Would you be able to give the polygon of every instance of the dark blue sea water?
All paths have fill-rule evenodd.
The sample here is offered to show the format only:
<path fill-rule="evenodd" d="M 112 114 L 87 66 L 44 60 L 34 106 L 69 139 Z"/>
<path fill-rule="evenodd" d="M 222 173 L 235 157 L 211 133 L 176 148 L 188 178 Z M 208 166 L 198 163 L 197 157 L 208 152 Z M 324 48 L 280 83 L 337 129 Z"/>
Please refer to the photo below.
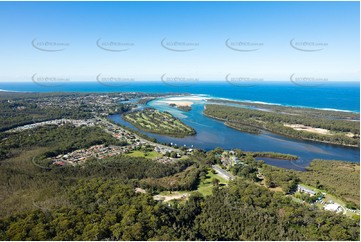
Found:
<path fill-rule="evenodd" d="M 253 101 L 293 106 L 298 106 L 344 110 L 356 112 L 360 112 L 360 87 L 358 82 L 326 82 L 314 86 L 310 85 L 297 85 L 292 82 L 272 82 L 252 83 L 252 85 L 235 85 L 228 82 L 205 82 L 189 83 L 184 85 L 180 84 L 168 84 L 162 81 L 154 82 L 139 82 L 135 81 L 124 85 L 106 85 L 102 83 L 94 81 L 95 82 L 71 82 L 60 84 L 51 84 L 45 85 L 32 82 L 16 83 L 0 83 L 0 90 L 43 92 L 59 91 L 64 92 L 149 92 L 163 92 L 201 94 L 205 94 L 213 97 Z"/>

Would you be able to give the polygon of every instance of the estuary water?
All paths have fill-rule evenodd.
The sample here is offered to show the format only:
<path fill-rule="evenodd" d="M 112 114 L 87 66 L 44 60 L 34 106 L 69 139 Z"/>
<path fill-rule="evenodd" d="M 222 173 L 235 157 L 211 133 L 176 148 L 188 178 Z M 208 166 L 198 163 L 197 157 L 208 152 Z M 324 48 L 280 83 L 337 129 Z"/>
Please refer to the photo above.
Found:
<path fill-rule="evenodd" d="M 264 131 L 260 135 L 245 133 L 228 127 L 221 121 L 216 120 L 203 115 L 204 106 L 207 102 L 205 96 L 190 96 L 188 97 L 175 98 L 180 100 L 193 102 L 192 110 L 188 112 L 184 112 L 172 107 L 168 104 L 170 100 L 176 100 L 173 98 L 162 98 L 154 100 L 148 103 L 147 106 L 155 108 L 162 111 L 168 111 L 188 125 L 194 128 L 198 134 L 182 138 L 177 138 L 143 132 L 149 136 L 156 138 L 159 142 L 175 144 L 179 146 L 196 147 L 206 150 L 210 150 L 219 147 L 226 149 L 231 149 L 238 148 L 245 151 L 263 151 L 276 152 L 297 155 L 300 159 L 296 161 L 279 160 L 275 159 L 263 159 L 267 163 L 275 166 L 299 170 L 304 170 L 313 159 L 344 160 L 354 162 L 359 162 L 360 156 L 359 148 L 346 147 L 310 141 L 298 140 Z M 109 116 L 113 121 L 140 131 L 140 130 L 122 119 L 120 115 Z"/>
<path fill-rule="evenodd" d="M 191 112 L 183 112 L 171 107 L 160 99 L 150 102 L 146 105 L 164 111 L 168 111 L 196 130 L 197 135 L 184 138 L 176 138 L 146 133 L 148 135 L 155 138 L 160 142 L 197 147 L 208 150 L 220 147 L 227 149 L 237 148 L 247 151 L 268 151 L 292 154 L 301 157 L 298 161 L 289 161 L 269 159 L 264 159 L 267 163 L 277 166 L 301 170 L 309 164 L 311 160 L 315 158 L 345 160 L 355 162 L 360 162 L 360 153 L 358 148 L 353 148 L 308 141 L 296 140 L 266 132 L 258 135 L 241 132 L 228 127 L 221 122 L 202 115 L 206 98 L 219 98 L 244 101 L 258 102 L 288 106 L 293 106 L 356 112 L 360 113 L 360 87 L 359 82 L 328 82 L 315 84 L 309 83 L 276 82 L 264 82 L 238 85 L 224 81 L 213 82 L 201 81 L 194 83 L 166 83 L 162 81 L 150 81 L 146 82 L 136 81 L 129 83 L 100 83 L 96 81 L 89 82 L 41 83 L 27 82 L 0 82 L 0 96 L 2 91 L 33 92 L 132 92 L 159 93 L 187 93 L 196 95 L 191 97 L 193 103 Z M 109 117 L 119 123 L 134 128 L 131 124 L 123 121 L 119 114 Z M 194 100 L 195 96 L 200 98 Z"/>

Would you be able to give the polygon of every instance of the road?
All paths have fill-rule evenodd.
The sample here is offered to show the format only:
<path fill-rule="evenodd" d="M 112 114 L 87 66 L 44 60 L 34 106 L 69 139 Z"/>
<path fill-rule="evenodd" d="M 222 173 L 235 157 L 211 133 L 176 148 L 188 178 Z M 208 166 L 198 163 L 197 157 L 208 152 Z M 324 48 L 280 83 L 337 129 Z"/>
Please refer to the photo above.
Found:
<path fill-rule="evenodd" d="M 221 176 L 227 180 L 233 180 L 234 178 L 235 177 L 226 171 L 227 170 L 222 169 L 219 167 L 215 165 L 212 165 L 212 168 Z"/>
<path fill-rule="evenodd" d="M 173 147 L 172 147 L 157 143 L 147 140 L 141 137 L 140 137 L 134 133 L 124 129 L 120 126 L 113 123 L 112 123 L 106 119 L 99 117 L 96 118 L 102 119 L 101 120 L 109 125 L 113 126 L 113 128 L 117 128 L 120 129 L 125 132 L 129 132 L 133 134 L 132 135 L 142 142 L 147 143 L 154 146 L 162 147 L 163 149 L 167 149 L 178 153 L 182 152 L 180 150 Z"/>

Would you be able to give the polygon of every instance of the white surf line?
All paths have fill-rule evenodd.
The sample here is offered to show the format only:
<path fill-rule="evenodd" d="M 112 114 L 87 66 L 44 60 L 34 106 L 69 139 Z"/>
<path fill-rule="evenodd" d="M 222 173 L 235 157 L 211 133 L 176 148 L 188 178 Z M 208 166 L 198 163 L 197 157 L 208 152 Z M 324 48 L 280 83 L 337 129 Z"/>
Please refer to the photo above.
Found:
<path fill-rule="evenodd" d="M 208 99 L 215 99 L 229 101 L 237 102 L 241 102 L 253 104 L 273 105 L 278 106 L 284 107 L 288 107 L 312 109 L 330 111 L 341 112 L 358 113 L 356 114 L 360 113 L 355 111 L 349 110 L 340 109 L 328 108 L 323 108 L 306 106 L 298 105 L 291 105 L 275 103 L 265 102 L 259 101 L 243 100 L 239 99 L 225 98 L 212 96 L 208 98 L 205 98 L 206 101 L 208 101 Z"/>

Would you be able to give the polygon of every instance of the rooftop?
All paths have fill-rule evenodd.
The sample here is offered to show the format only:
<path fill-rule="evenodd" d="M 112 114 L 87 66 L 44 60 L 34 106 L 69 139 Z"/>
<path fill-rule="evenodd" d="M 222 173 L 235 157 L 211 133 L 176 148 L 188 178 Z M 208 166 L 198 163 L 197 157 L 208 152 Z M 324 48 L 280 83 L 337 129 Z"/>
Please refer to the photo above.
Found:
<path fill-rule="evenodd" d="M 337 211 L 340 207 L 340 205 L 336 204 L 326 204 L 328 205 L 324 206 L 324 209 L 330 211 Z"/>

